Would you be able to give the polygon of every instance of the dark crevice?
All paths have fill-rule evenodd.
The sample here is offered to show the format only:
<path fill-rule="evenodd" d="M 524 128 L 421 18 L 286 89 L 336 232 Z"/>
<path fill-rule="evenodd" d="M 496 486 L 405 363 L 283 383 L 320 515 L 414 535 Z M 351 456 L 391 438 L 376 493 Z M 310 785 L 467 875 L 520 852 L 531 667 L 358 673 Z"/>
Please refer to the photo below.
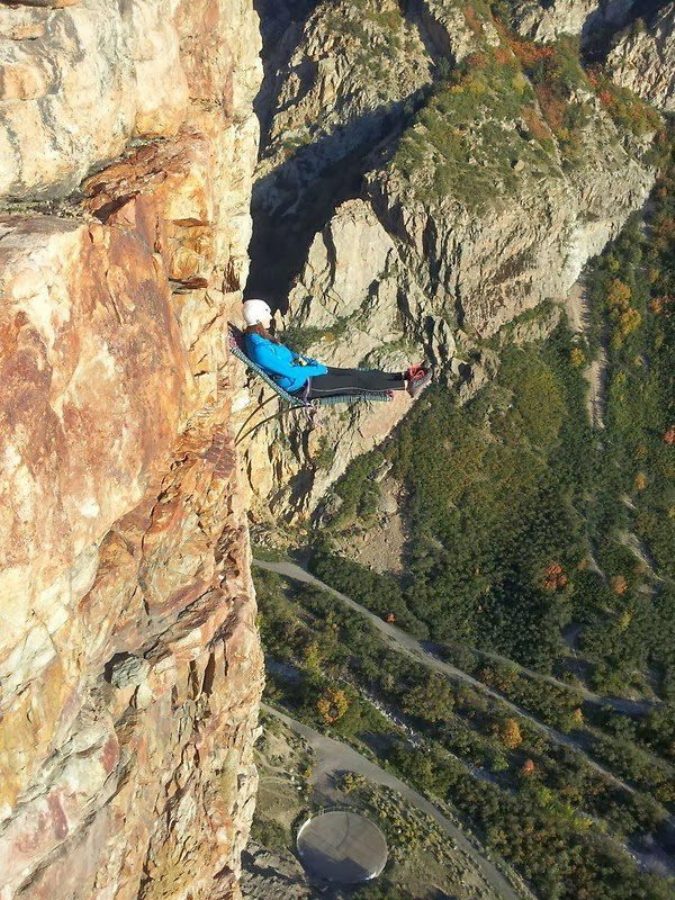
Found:
<path fill-rule="evenodd" d="M 245 293 L 246 297 L 263 296 L 274 308 L 286 311 L 288 293 L 301 270 L 313 238 L 329 222 L 339 204 L 363 195 L 365 174 L 385 165 L 396 151 L 400 137 L 428 96 L 429 88 L 422 88 L 403 100 L 372 110 L 307 146 L 300 148 L 287 160 L 255 185 L 252 199 L 253 235 L 250 247 L 251 269 Z"/>
<path fill-rule="evenodd" d="M 125 651 L 123 652 L 119 652 L 115 654 L 105 663 L 103 673 L 104 678 L 108 683 L 112 683 L 113 675 L 116 667 L 128 660 L 133 658 L 134 654 Z"/>
<path fill-rule="evenodd" d="M 212 692 L 215 679 L 216 666 L 215 659 L 215 655 L 212 651 L 209 656 L 205 670 L 201 690 L 205 695 L 210 696 Z"/>

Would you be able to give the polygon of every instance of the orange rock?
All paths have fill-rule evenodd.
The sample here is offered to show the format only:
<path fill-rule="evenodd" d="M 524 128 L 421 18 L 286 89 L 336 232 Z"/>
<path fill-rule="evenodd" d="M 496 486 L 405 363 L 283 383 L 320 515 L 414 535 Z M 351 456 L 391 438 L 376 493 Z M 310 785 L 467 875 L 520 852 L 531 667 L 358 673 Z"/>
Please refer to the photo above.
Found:
<path fill-rule="evenodd" d="M 0 93 L 25 99 L 0 104 L 0 191 L 33 199 L 41 190 L 58 197 L 80 183 L 83 173 L 124 150 L 138 130 L 164 139 L 140 146 L 90 180 L 81 211 L 69 200 L 67 216 L 0 219 L 0 512 L 0 606 L 4 626 L 0 638 L 0 866 L 3 894 L 29 879 L 31 897 L 137 896 L 142 878 L 149 897 L 185 883 L 196 898 L 234 895 L 241 851 L 252 817 L 256 776 L 252 755 L 263 669 L 255 618 L 245 507 L 232 444 L 224 328 L 246 274 L 251 174 L 255 163 L 257 125 L 250 109 L 260 70 L 256 17 L 249 0 L 234 7 L 225 0 L 179 0 L 172 15 L 160 0 L 131 0 L 112 13 L 90 2 L 65 10 L 0 8 L 0 34 L 15 43 L 0 65 Z"/>
<path fill-rule="evenodd" d="M 146 238 L 163 257 L 170 279 L 192 287 L 208 285 L 213 272 L 215 251 L 213 226 L 214 214 L 213 204 L 214 190 L 209 161 L 209 144 L 203 136 L 190 132 L 184 132 L 174 140 L 145 146 L 136 153 L 84 182 L 85 208 L 104 223 L 139 228 L 146 217 L 147 198 L 152 197 L 153 212 L 149 219 L 157 229 L 154 234 L 146 233 Z"/>
<path fill-rule="evenodd" d="M 77 553 L 100 537 L 117 517 L 141 498 L 153 465 L 157 465 L 176 429 L 188 387 L 187 363 L 172 316 L 166 280 L 157 277 L 145 234 L 110 229 L 101 243 L 86 225 L 56 219 L 4 220 L 5 237 L 0 248 L 0 283 L 5 301 L 0 311 L 3 344 L 1 358 L 3 390 L 0 406 L 4 460 L 0 491 L 7 492 L 3 505 L 12 516 L 0 538 L 12 578 L 17 567 L 30 566 L 30 580 L 36 593 L 52 582 L 57 570 L 71 565 Z"/>

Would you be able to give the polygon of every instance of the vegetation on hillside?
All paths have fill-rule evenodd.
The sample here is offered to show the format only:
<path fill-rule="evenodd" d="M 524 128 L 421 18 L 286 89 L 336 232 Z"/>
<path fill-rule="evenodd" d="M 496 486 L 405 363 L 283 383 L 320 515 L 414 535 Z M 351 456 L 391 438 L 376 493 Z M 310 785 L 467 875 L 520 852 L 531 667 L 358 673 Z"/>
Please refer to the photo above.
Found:
<path fill-rule="evenodd" d="M 653 210 L 645 228 L 635 216 L 616 242 L 592 265 L 586 281 L 596 318 L 596 341 L 606 341 L 608 358 L 606 427 L 593 480 L 593 495 L 585 511 L 596 557 L 606 579 L 594 578 L 595 602 L 577 614 L 589 624 L 584 633 L 584 649 L 598 661 L 596 680 L 610 688 L 619 689 L 632 668 L 653 665 L 663 697 L 675 698 L 675 435 L 671 438 L 675 417 L 675 233 L 674 166 L 658 182 L 653 197 Z M 603 606 L 612 612 L 603 615 Z"/>
<path fill-rule="evenodd" d="M 382 613 L 388 605 L 405 627 L 413 616 L 415 632 L 493 649 L 529 665 L 549 669 L 560 652 L 559 631 L 571 618 L 576 587 L 573 575 L 584 561 L 584 524 L 573 503 L 586 487 L 580 480 L 589 464 L 585 449 L 591 430 L 584 423 L 582 375 L 568 365 L 571 343 L 563 328 L 543 353 L 534 348 L 506 350 L 498 381 L 464 409 L 442 388 L 429 393 L 417 405 L 384 452 L 393 464 L 393 474 L 409 487 L 409 560 L 402 584 L 362 571 L 354 564 L 344 567 L 323 548 L 318 548 L 314 564 L 320 577 L 366 601 L 371 594 Z M 359 498 L 357 512 L 364 514 L 369 491 L 365 484 L 370 461 L 365 460 L 336 489 L 348 507 L 351 495 Z M 552 585 L 550 569 L 559 565 L 569 578 Z"/>
<path fill-rule="evenodd" d="M 495 17 L 479 3 L 464 7 L 468 24 L 476 36 L 478 49 L 452 68 L 441 66 L 435 86 L 412 126 L 404 134 L 392 163 L 418 197 L 425 202 L 456 199 L 472 210 L 492 204 L 505 195 L 514 194 L 524 179 L 559 178 L 560 172 L 582 167 L 593 153 L 594 135 L 599 128 L 609 141 L 610 135 L 604 126 L 605 112 L 618 129 L 617 142 L 625 135 L 648 136 L 660 130 L 662 120 L 654 110 L 628 90 L 615 86 L 598 66 L 587 71 L 582 64 L 578 39 L 566 36 L 551 44 L 538 44 L 510 31 L 506 11 L 494 5 Z M 483 24 L 488 22 L 500 40 L 496 46 L 485 38 Z"/>
<path fill-rule="evenodd" d="M 444 387 L 428 392 L 385 447 L 357 461 L 334 489 L 342 504 L 332 526 L 334 533 L 366 523 L 376 508 L 378 487 L 370 475 L 386 461 L 407 490 L 409 535 L 407 568 L 403 579 L 382 576 L 334 556 L 326 533 L 313 562 L 318 575 L 382 614 L 393 612 L 401 625 L 416 634 L 496 651 L 543 671 L 552 671 L 567 654 L 560 633 L 569 622 L 581 627 L 580 647 L 590 664 L 590 683 L 596 690 L 623 693 L 635 678 L 639 689 L 650 666 L 663 698 L 672 698 L 675 655 L 675 602 L 673 549 L 675 542 L 675 419 L 673 271 L 674 247 L 672 169 L 657 184 L 647 228 L 636 217 L 588 270 L 586 284 L 594 321 L 587 337 L 572 336 L 563 324 L 543 347 L 506 348 L 497 380 L 463 408 Z M 606 343 L 608 360 L 605 430 L 595 433 L 587 421 L 583 367 Z"/>
<path fill-rule="evenodd" d="M 469 688 L 462 687 L 388 648 L 369 624 L 333 599 L 307 586 L 292 586 L 265 572 L 255 578 L 262 615 L 262 634 L 268 660 L 268 697 L 290 709 L 293 715 L 320 728 L 331 728 L 342 737 L 390 760 L 407 780 L 432 797 L 453 803 L 479 831 L 485 841 L 514 864 L 543 896 L 578 896 L 666 897 L 667 884 L 640 874 L 619 845 L 631 835 L 655 832 L 663 821 L 664 812 L 646 795 L 628 793 L 591 768 L 580 755 L 552 743 L 525 720 Z M 371 706 L 370 697 L 375 695 L 391 709 L 405 713 L 424 743 L 413 748 L 397 727 Z"/>

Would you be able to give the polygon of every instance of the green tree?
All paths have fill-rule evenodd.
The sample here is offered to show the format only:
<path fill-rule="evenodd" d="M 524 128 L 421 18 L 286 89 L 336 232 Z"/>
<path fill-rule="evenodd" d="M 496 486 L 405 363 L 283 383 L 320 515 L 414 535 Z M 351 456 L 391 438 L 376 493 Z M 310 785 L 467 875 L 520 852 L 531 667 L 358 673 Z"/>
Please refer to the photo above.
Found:
<path fill-rule="evenodd" d="M 410 715 L 424 719 L 433 723 L 446 720 L 452 715 L 454 707 L 454 695 L 447 678 L 439 674 L 429 674 L 423 681 L 413 686 L 404 693 L 403 700 L 403 710 Z"/>

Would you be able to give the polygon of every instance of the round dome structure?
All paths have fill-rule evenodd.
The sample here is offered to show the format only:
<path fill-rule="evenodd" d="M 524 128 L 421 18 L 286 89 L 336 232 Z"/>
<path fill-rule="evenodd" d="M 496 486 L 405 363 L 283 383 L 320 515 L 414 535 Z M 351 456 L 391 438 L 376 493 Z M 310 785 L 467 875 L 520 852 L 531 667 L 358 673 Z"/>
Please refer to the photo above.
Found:
<path fill-rule="evenodd" d="M 363 816 L 353 811 L 340 809 L 329 809 L 310 818 L 300 827 L 297 836 L 297 848 L 303 866 L 314 875 L 331 882 L 342 884 L 356 884 L 369 881 L 380 875 L 387 863 L 387 845 L 385 837 L 379 827 Z"/>

